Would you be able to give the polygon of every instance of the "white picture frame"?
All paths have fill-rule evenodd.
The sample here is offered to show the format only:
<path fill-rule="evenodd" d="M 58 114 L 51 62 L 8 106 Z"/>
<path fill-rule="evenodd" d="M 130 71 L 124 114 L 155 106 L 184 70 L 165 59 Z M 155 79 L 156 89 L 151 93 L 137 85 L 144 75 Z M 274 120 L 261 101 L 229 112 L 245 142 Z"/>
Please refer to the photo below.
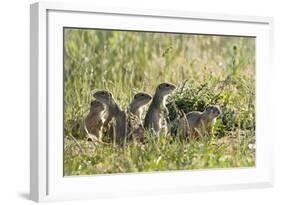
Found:
<path fill-rule="evenodd" d="M 265 118 L 273 120 L 272 116 L 267 112 L 267 108 L 272 108 L 271 95 L 268 91 L 272 89 L 273 67 L 272 63 L 273 33 L 273 19 L 269 17 L 244 16 L 176 11 L 165 11 L 115 8 L 97 8 L 93 5 L 66 3 L 39 3 L 31 4 L 30 17 L 30 113 L 31 124 L 30 131 L 30 198 L 36 202 L 58 200 L 89 199 L 107 197 L 198 191 L 261 187 L 273 187 L 273 131 L 270 127 L 270 120 L 264 121 Z M 196 170 L 150 173 L 118 174 L 75 177 L 64 177 L 62 170 L 63 163 L 62 158 L 62 121 L 63 117 L 62 110 L 62 87 L 63 81 L 62 74 L 63 70 L 62 61 L 62 27 L 77 27 L 157 31 L 209 34 L 255 36 L 257 40 L 256 64 L 257 118 L 256 124 L 257 140 L 256 167 L 250 168 Z"/>

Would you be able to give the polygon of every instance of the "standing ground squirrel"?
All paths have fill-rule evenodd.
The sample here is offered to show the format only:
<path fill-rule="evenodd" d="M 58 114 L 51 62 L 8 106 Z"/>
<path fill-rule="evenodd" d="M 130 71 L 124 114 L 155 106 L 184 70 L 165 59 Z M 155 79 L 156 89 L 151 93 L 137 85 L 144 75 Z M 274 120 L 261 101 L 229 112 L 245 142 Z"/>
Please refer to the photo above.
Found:
<path fill-rule="evenodd" d="M 203 134 L 207 132 L 208 134 L 212 134 L 212 132 L 213 126 L 216 121 L 216 118 L 220 116 L 222 112 L 219 106 L 213 105 L 212 106 L 208 106 L 203 112 L 194 111 L 190 112 L 183 117 L 179 119 L 179 125 L 178 127 L 179 131 L 179 135 L 186 137 L 193 134 L 201 136 Z"/>
<path fill-rule="evenodd" d="M 150 102 L 152 98 L 152 96 L 146 93 L 142 92 L 140 92 L 135 95 L 129 106 L 128 111 L 128 140 L 130 140 L 134 138 L 142 141 L 144 137 L 144 129 L 142 121 L 142 117 L 143 107 L 144 106 Z"/>
<path fill-rule="evenodd" d="M 155 94 L 150 105 L 147 113 L 145 117 L 144 124 L 145 129 L 153 129 L 158 135 L 162 128 L 166 129 L 165 130 L 165 134 L 167 133 L 167 129 L 166 120 L 164 119 L 162 123 L 163 115 L 161 118 L 161 114 L 166 113 L 167 115 L 167 109 L 165 105 L 167 96 L 173 92 L 176 88 L 176 86 L 170 83 L 162 83 L 157 86 Z"/>
<path fill-rule="evenodd" d="M 96 138 L 100 140 L 101 139 L 101 135 L 104 118 L 103 120 L 103 113 L 105 109 L 105 106 L 100 102 L 96 100 L 93 100 L 91 103 L 90 111 L 89 113 L 84 120 L 83 126 L 82 128 L 85 134 L 86 131 L 87 137 L 87 138 L 94 141 L 95 137 Z"/>
<path fill-rule="evenodd" d="M 124 140 L 126 135 L 126 116 L 125 112 L 121 110 L 115 100 L 111 92 L 104 90 L 99 91 L 95 92 L 93 96 L 99 101 L 105 105 L 106 109 L 105 120 L 103 125 L 104 127 L 108 127 L 109 122 L 113 119 L 115 119 L 116 123 L 114 127 L 114 129 L 115 135 L 117 140 Z"/>

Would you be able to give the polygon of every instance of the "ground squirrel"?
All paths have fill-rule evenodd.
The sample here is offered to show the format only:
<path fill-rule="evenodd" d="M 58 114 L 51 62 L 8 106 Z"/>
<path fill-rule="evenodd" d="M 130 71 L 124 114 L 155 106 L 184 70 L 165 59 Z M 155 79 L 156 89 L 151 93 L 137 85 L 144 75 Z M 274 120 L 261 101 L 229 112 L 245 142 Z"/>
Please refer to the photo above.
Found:
<path fill-rule="evenodd" d="M 99 101 L 105 105 L 106 109 L 105 120 L 103 126 L 106 127 L 108 126 L 109 122 L 113 119 L 115 119 L 116 123 L 114 127 L 114 132 L 117 140 L 124 140 L 126 135 L 126 115 L 124 111 L 122 111 L 116 102 L 111 92 L 104 90 L 99 91 L 95 92 L 93 96 Z"/>
<path fill-rule="evenodd" d="M 167 129 L 166 120 L 162 120 L 163 116 L 160 115 L 162 114 L 166 114 L 168 113 L 167 109 L 165 105 L 167 96 L 173 92 L 176 88 L 176 86 L 170 83 L 162 83 L 157 86 L 155 94 L 150 105 L 147 113 L 145 117 L 144 124 L 145 129 L 153 129 L 158 135 L 162 128 L 164 128 L 165 135 L 166 133 L 167 135 Z"/>
<path fill-rule="evenodd" d="M 82 128 L 85 134 L 86 131 L 87 137 L 87 138 L 93 141 L 94 141 L 96 137 L 99 140 L 101 140 L 101 135 L 103 123 L 104 122 L 103 113 L 105 109 L 105 106 L 100 102 L 96 100 L 93 100 L 91 103 L 90 111 L 89 113 L 84 120 L 83 126 Z"/>
<path fill-rule="evenodd" d="M 143 107 L 151 101 L 152 97 L 152 96 L 146 93 L 142 92 L 140 92 L 135 95 L 129 106 L 128 111 L 128 140 L 135 139 L 142 141 L 143 141 L 144 135 L 144 129 L 142 121 L 142 117 Z"/>
<path fill-rule="evenodd" d="M 222 112 L 219 106 L 215 105 L 211 105 L 213 106 L 209 106 L 202 112 L 194 111 L 190 112 L 183 117 L 179 119 L 179 123 L 178 130 L 179 128 L 179 133 L 182 137 L 186 137 L 190 135 L 200 136 L 201 135 L 207 132 L 208 134 L 212 134 L 212 132 L 213 126 L 216 121 L 216 118 L 220 116 Z"/>

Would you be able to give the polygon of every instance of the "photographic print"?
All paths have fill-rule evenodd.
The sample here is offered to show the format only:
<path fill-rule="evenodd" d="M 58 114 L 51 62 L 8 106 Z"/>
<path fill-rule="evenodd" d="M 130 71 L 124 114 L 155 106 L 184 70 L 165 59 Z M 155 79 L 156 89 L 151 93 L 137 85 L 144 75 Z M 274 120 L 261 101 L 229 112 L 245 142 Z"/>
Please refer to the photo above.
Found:
<path fill-rule="evenodd" d="M 169 171 L 222 168 L 255 167 L 255 161 L 255 60 L 256 41 L 255 37 L 210 35 L 179 33 L 167 33 L 144 31 L 128 31 L 78 28 L 65 27 L 63 33 L 64 48 L 63 52 L 64 70 L 63 78 L 64 90 L 64 149 L 63 158 L 64 176 L 143 172 Z"/>

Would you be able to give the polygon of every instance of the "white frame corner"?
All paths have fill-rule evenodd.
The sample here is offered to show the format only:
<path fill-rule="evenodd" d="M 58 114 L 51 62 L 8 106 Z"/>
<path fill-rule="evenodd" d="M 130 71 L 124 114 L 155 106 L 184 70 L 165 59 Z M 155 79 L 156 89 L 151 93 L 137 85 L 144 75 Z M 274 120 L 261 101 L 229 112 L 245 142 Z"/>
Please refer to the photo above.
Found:
<path fill-rule="evenodd" d="M 48 117 L 49 119 L 48 101 L 49 95 L 52 95 L 51 90 L 48 90 L 48 81 L 53 76 L 49 74 L 48 67 L 48 29 L 49 23 L 53 21 L 48 18 L 48 11 L 76 12 L 75 13 L 101 14 L 129 16 L 137 16 L 152 17 L 161 19 L 188 19 L 205 21 L 224 22 L 238 22 L 242 23 L 267 25 L 269 37 L 265 42 L 269 44 L 267 64 L 273 70 L 272 60 L 273 40 L 273 19 L 269 17 L 238 16 L 234 15 L 197 13 L 191 12 L 143 10 L 135 9 L 97 8 L 93 5 L 74 4 L 66 3 L 53 3 L 39 2 L 31 5 L 30 10 L 30 123 L 30 198 L 38 202 L 42 201 L 63 200 L 85 198 L 121 196 L 117 193 L 106 194 L 99 193 L 95 195 L 88 192 L 84 194 L 79 194 L 67 197 L 67 194 L 72 193 L 65 190 L 65 194 L 55 194 L 49 190 L 53 185 L 50 186 L 49 181 L 55 182 L 52 175 L 49 174 L 49 163 L 52 163 L 52 159 L 48 158 L 49 154 L 48 146 L 49 140 L 48 136 L 49 130 Z M 201 191 L 213 189 L 219 190 L 224 189 L 246 188 L 259 187 L 269 187 L 273 186 L 273 160 L 270 160 L 267 165 L 267 172 L 264 178 L 257 179 L 254 184 L 254 178 L 249 185 L 246 183 L 238 184 L 231 182 L 232 185 L 226 184 L 219 184 L 216 186 L 212 183 L 205 185 L 187 187 L 183 186 L 177 188 L 172 184 L 170 189 L 160 189 L 155 186 L 150 191 L 157 193 L 168 193 L 192 191 Z M 109 177 L 113 180 L 119 181 L 125 178 L 134 179 L 134 175 L 128 174 L 127 176 Z M 132 195 L 145 194 L 149 193 L 143 188 L 130 193 Z M 264 75 L 265 81 L 269 82 L 269 87 L 274 85 L 270 85 L 270 78 L 273 74 Z M 102 179 L 96 181 L 106 180 L 109 176 L 99 176 L 94 179 Z M 194 176 L 206 172 L 200 171 L 189 172 Z M 76 180 L 78 184 L 83 185 L 84 181 L 83 177 Z M 273 137 L 271 137 L 268 146 L 273 147 Z M 177 177 L 185 176 L 184 172 L 178 172 Z M 144 178 L 148 178 L 150 174 L 139 174 Z M 162 173 L 169 177 L 170 173 Z M 60 183 L 69 183 L 62 180 Z M 261 89 L 261 85 L 256 88 Z M 268 152 L 273 152 L 271 148 Z M 273 153 L 267 154 L 273 156 Z M 268 93 L 268 97 L 272 96 Z"/>

